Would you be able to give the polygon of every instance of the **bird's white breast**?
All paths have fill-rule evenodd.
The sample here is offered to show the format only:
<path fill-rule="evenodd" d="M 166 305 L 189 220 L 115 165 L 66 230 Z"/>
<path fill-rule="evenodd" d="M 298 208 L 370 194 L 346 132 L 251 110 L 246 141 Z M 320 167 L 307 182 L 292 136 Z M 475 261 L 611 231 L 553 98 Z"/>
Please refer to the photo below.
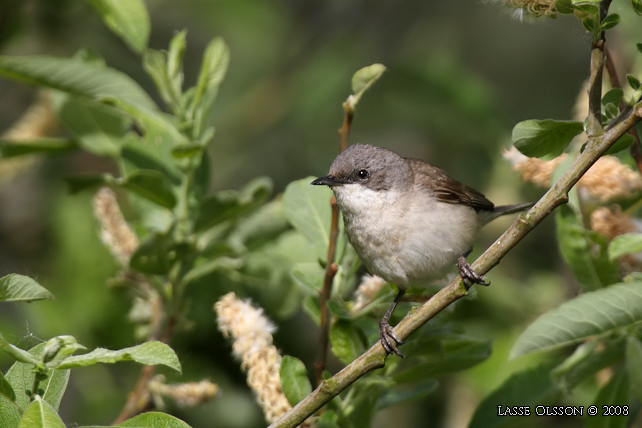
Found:
<path fill-rule="evenodd" d="M 446 270 L 454 266 L 458 257 L 470 249 L 477 235 L 480 226 L 477 214 L 472 208 L 459 204 L 450 204 L 439 201 L 422 189 L 415 188 L 405 193 L 394 190 L 374 190 L 358 184 L 347 184 L 333 188 L 343 215 L 346 230 L 349 240 L 370 272 L 402 287 L 413 281 L 439 276 Z"/>

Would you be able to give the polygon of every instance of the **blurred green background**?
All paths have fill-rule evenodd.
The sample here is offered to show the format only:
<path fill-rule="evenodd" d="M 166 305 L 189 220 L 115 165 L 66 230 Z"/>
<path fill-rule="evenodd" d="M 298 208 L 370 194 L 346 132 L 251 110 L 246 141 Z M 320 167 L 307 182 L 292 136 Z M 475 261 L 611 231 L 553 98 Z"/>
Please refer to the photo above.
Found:
<path fill-rule="evenodd" d="M 222 36 L 231 47 L 232 61 L 214 112 L 215 138 L 211 148 L 214 190 L 238 187 L 260 174 L 271 177 L 279 194 L 290 181 L 310 175 L 324 175 L 339 149 L 336 132 L 343 119 L 341 104 L 349 94 L 351 75 L 360 68 L 378 61 L 389 69 L 360 102 L 352 129 L 351 142 L 377 145 L 436 164 L 460 180 L 486 193 L 496 204 L 536 200 L 544 191 L 522 183 L 501 156 L 501 149 L 508 147 L 512 126 L 524 119 L 568 119 L 588 69 L 590 39 L 578 20 L 565 16 L 525 24 L 514 19 L 506 8 L 478 1 L 390 1 L 376 0 L 260 1 L 148 0 L 152 21 L 150 47 L 163 50 L 176 30 L 188 29 L 185 63 L 186 82 L 193 84 L 204 47 L 214 36 Z M 52 336 L 71 333 L 87 348 L 132 346 L 134 328 L 126 319 L 131 300 L 104 285 L 117 268 L 98 237 L 89 195 L 68 195 L 61 177 L 69 173 L 112 171 L 109 161 L 81 153 L 42 160 L 10 180 L 0 180 L 0 276 L 14 272 L 32 276 L 58 296 L 56 301 L 0 305 L 0 332 L 23 349 Z M 578 292 L 556 249 L 551 219 L 525 240 L 488 276 L 494 285 L 455 305 L 455 317 L 471 336 L 495 341 L 492 358 L 471 370 L 441 379 L 441 388 L 420 404 L 388 409 L 377 417 L 376 425 L 464 427 L 477 403 L 514 370 L 532 363 L 530 359 L 507 362 L 507 353 L 518 334 L 540 313 Z M 136 57 L 104 25 L 87 2 L 67 0 L 0 0 L 0 55 L 69 55 L 85 47 L 101 53 L 109 65 L 128 73 L 154 95 L 153 86 Z M 184 365 L 184 376 L 168 375 L 172 381 L 197 381 L 205 377 L 219 384 L 223 392 L 210 403 L 193 410 L 169 409 L 195 427 L 258 427 L 266 425 L 237 362 L 230 357 L 230 346 L 217 331 L 212 305 L 227 288 L 224 283 L 194 289 L 190 316 L 196 327 L 176 335 L 172 343 Z M 68 425 L 108 424 L 116 417 L 140 370 L 134 363 L 75 370 L 60 413 Z M 299 357 L 311 368 L 316 348 L 315 325 L 300 311 L 284 320 L 268 312 L 279 324 L 274 344 L 285 353 Z M 34 89 L 0 79 L 0 133 L 7 129 L 36 98 Z M 473 256 L 490 244 L 511 219 L 487 226 Z M 579 426 L 579 420 L 556 419 L 555 426 Z M 589 404 L 580 387 L 574 396 L 575 404 Z M 6 370 L 11 362 L 0 354 L 0 369 Z M 333 360 L 330 369 L 338 370 L 340 362 Z"/>

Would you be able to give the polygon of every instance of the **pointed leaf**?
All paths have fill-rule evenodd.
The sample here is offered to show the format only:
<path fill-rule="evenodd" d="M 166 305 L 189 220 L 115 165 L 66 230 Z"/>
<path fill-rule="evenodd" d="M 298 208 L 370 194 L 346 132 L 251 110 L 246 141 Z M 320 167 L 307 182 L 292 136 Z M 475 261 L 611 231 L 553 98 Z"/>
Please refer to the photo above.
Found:
<path fill-rule="evenodd" d="M 279 372 L 283 391 L 290 405 L 294 406 L 304 398 L 311 393 L 312 389 L 310 382 L 307 376 L 307 371 L 305 365 L 298 359 L 289 355 L 285 355 L 282 360 Z"/>
<path fill-rule="evenodd" d="M 146 48 L 150 30 L 150 19 L 145 4 L 142 0 L 88 0 L 92 5 L 100 14 L 106 25 L 116 34 L 134 51 L 140 54 Z"/>
<path fill-rule="evenodd" d="M 120 152 L 120 148 L 122 144 L 122 138 L 131 121 L 126 119 L 123 114 L 115 109 L 84 98 L 78 97 L 63 96 L 62 103 L 57 110 L 62 123 L 78 140 L 81 148 L 90 153 L 100 156 L 116 157 Z"/>
<path fill-rule="evenodd" d="M 26 409 L 17 428 L 66 428 L 65 425 L 58 415 L 56 410 L 48 403 L 37 395 L 35 399 Z"/>
<path fill-rule="evenodd" d="M 628 371 L 628 375 L 631 381 L 632 393 L 640 400 L 642 400 L 642 343 L 636 338 L 632 336 L 629 336 L 627 341 L 626 350 L 626 366 Z"/>
<path fill-rule="evenodd" d="M 640 88 L 641 84 L 638 78 L 628 73 L 626 77 L 629 84 L 634 90 L 638 90 Z"/>
<path fill-rule="evenodd" d="M 440 355 L 430 356 L 424 359 L 424 361 L 414 366 L 400 372 L 394 374 L 395 381 L 400 383 L 405 382 L 411 382 L 421 379 L 425 379 L 434 376 L 457 372 L 474 366 L 484 361 L 489 358 L 492 350 L 492 345 L 491 341 L 461 339 L 461 340 L 443 341 L 443 351 Z"/>
<path fill-rule="evenodd" d="M 48 87 L 72 94 L 87 97 L 99 101 L 103 101 L 109 98 L 119 99 L 128 104 L 144 107 L 148 109 L 156 109 L 154 102 L 140 86 L 127 75 L 114 69 L 75 59 L 61 58 L 45 56 L 26 56 L 22 57 L 0 56 L 0 75 L 12 79 L 35 85 Z"/>
<path fill-rule="evenodd" d="M 352 89 L 354 97 L 351 102 L 351 106 L 354 108 L 359 101 L 361 97 L 381 76 L 386 71 L 386 67 L 381 64 L 377 63 L 358 70 L 353 76 L 352 81 Z"/>
<path fill-rule="evenodd" d="M 606 92 L 606 93 L 602 98 L 602 105 L 612 104 L 619 105 L 619 104 L 622 100 L 623 96 L 623 90 L 620 88 L 614 88 Z"/>
<path fill-rule="evenodd" d="M 127 420 L 118 425 L 118 427 L 137 428 L 191 428 L 188 424 L 177 418 L 168 414 L 159 412 L 149 412 L 138 415 Z"/>
<path fill-rule="evenodd" d="M 513 143 L 517 149 L 525 155 L 531 157 L 536 157 L 548 160 L 552 159 L 560 155 L 570 143 L 574 137 L 583 131 L 583 125 L 581 122 L 569 121 L 559 121 L 549 119 L 545 120 L 527 120 L 519 123 L 513 128 L 512 139 Z"/>
<path fill-rule="evenodd" d="M 194 90 L 194 94 L 189 111 L 189 115 L 194 121 L 193 138 L 200 138 L 207 126 L 218 91 L 219 86 L 226 74 L 230 58 L 229 49 L 222 38 L 214 38 L 208 45 L 205 51 L 201 68 L 197 84 Z"/>
<path fill-rule="evenodd" d="M 5 378 L 1 372 L 0 373 L 0 396 L 4 397 L 11 401 L 15 401 L 16 397 L 15 393 L 12 387 L 9 383 Z"/>
<path fill-rule="evenodd" d="M 174 264 L 179 258 L 182 248 L 174 242 L 171 231 L 167 232 L 153 232 L 143 239 L 130 258 L 130 267 L 135 270 L 140 272 L 160 275 L 168 273 Z"/>
<path fill-rule="evenodd" d="M 490 394 L 478 405 L 468 428 L 495 428 L 513 426 L 523 423 L 524 415 L 518 416 L 518 408 L 530 407 L 531 419 L 536 418 L 534 410 L 535 406 L 551 404 L 561 393 L 551 381 L 550 372 L 555 366 L 557 362 L 553 361 L 536 367 L 512 374 L 502 385 Z M 511 414 L 518 417 L 513 418 L 509 416 Z M 512 412 L 507 413 L 507 409 Z"/>
<path fill-rule="evenodd" d="M 590 237 L 590 232 L 584 228 L 579 217 L 570 206 L 560 206 L 556 214 L 557 238 L 561 253 L 579 282 L 585 290 L 595 290 L 614 283 L 618 280 L 617 267 L 607 259 L 605 248 L 606 242 L 595 242 Z M 599 238 L 596 234 L 592 236 Z"/>
<path fill-rule="evenodd" d="M 271 193 L 272 189 L 272 183 L 268 178 L 260 177 L 249 183 L 239 192 L 233 190 L 221 191 L 205 199 L 201 204 L 195 224 L 195 230 L 199 231 L 208 229 L 216 225 L 226 221 L 236 219 L 256 209 L 266 201 Z"/>
<path fill-rule="evenodd" d="M 24 409 L 30 403 L 30 398 L 27 394 L 33 387 L 36 374 L 34 371 L 34 365 L 25 363 L 17 362 L 8 370 L 5 376 L 6 380 L 10 383 L 16 395 L 16 403 Z M 44 400 L 48 402 L 54 409 L 58 409 L 68 383 L 70 372 L 69 370 L 57 370 L 48 371 L 48 377 L 39 382 L 39 389 Z M 40 361 L 45 350 L 46 343 L 42 343 L 29 350 L 34 359 Z M 0 414 L 5 410 L 0 407 L 3 411 Z"/>
<path fill-rule="evenodd" d="M 27 301 L 27 302 L 46 299 L 51 300 L 56 298 L 46 289 L 30 277 L 17 274 L 10 274 L 0 278 L 0 301 Z"/>
<path fill-rule="evenodd" d="M 139 345 L 114 351 L 101 348 L 97 348 L 91 352 L 83 355 L 68 357 L 56 368 L 61 369 L 90 366 L 99 363 L 114 363 L 122 361 L 135 361 L 141 364 L 148 365 L 165 365 L 181 373 L 181 365 L 174 351 L 167 345 L 161 342 L 155 341 L 150 341 Z"/>
<path fill-rule="evenodd" d="M 604 18 L 604 19 L 601 24 L 601 28 L 603 32 L 604 31 L 611 29 L 617 25 L 620 21 L 620 16 L 617 14 L 611 14 Z"/>
<path fill-rule="evenodd" d="M 160 51 L 149 49 L 145 51 L 143 58 L 143 65 L 148 75 L 153 79 L 158 91 L 166 105 L 173 109 L 180 105 L 180 92 L 175 91 L 174 83 L 168 73 L 167 66 L 167 53 Z"/>
<path fill-rule="evenodd" d="M 619 369 L 612 377 L 608 383 L 601 388 L 593 403 L 599 410 L 597 415 L 587 418 L 585 428 L 626 428 L 629 415 L 628 411 L 619 414 L 615 413 L 617 407 L 621 411 L 624 406 L 628 405 L 630 397 L 629 388 L 630 390 L 630 384 L 626 369 Z M 603 407 L 608 407 L 612 406 L 614 414 L 604 414 Z"/>
<path fill-rule="evenodd" d="M 345 364 L 349 364 L 366 350 L 362 339 L 355 328 L 357 328 L 355 324 L 349 321 L 343 320 L 337 320 L 332 326 L 330 330 L 329 336 L 331 344 L 332 353 Z"/>
<path fill-rule="evenodd" d="M 78 140 L 59 138 L 37 138 L 39 139 L 14 141 L 4 139 L 0 141 L 0 158 L 7 158 L 33 154 L 52 155 L 65 153 L 77 149 L 79 145 Z"/>
<path fill-rule="evenodd" d="M 176 203 L 176 198 L 171 183 L 167 177 L 158 171 L 141 169 L 133 172 L 120 182 L 120 186 L 125 189 L 129 190 L 153 202 L 166 208 L 173 208 Z"/>
<path fill-rule="evenodd" d="M 398 387 L 387 389 L 377 401 L 377 409 L 379 409 L 400 404 L 406 404 L 423 399 L 437 389 L 439 385 L 438 381 L 434 379 L 428 379 L 426 380 L 422 380 L 409 387 L 403 384 L 404 388 Z"/>
<path fill-rule="evenodd" d="M 310 186 L 313 176 L 292 182 L 286 188 L 283 198 L 286 217 L 297 230 L 305 236 L 313 247 L 318 260 L 325 260 L 328 251 L 331 215 L 330 198 L 332 194 L 330 190 L 324 186 Z"/>
<path fill-rule="evenodd" d="M 611 242 L 608 248 L 608 252 L 610 260 L 614 260 L 625 254 L 641 252 L 642 250 L 642 234 L 638 233 L 629 233 L 615 237 Z"/>
<path fill-rule="evenodd" d="M 299 263 L 293 267 L 291 274 L 297 283 L 315 292 L 319 292 L 323 286 L 324 276 L 325 272 L 318 263 Z"/>
<path fill-rule="evenodd" d="M 518 339 L 511 352 L 510 358 L 514 358 L 531 352 L 561 347 L 584 340 L 592 336 L 609 332 L 615 329 L 632 325 L 642 320 L 642 282 L 632 282 L 613 285 L 597 291 L 585 293 L 563 304 L 559 307 L 541 316 L 526 329 Z"/>

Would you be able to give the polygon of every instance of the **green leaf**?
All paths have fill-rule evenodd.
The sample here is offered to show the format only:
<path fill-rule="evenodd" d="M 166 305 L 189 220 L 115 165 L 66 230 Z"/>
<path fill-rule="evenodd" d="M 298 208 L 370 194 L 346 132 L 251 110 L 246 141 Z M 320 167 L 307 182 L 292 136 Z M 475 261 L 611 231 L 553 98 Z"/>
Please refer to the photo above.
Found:
<path fill-rule="evenodd" d="M 627 133 L 622 135 L 607 151 L 605 154 L 608 155 L 612 155 L 627 149 L 632 145 L 635 140 L 633 136 Z"/>
<path fill-rule="evenodd" d="M 180 158 L 191 157 L 199 155 L 203 152 L 204 146 L 199 143 L 188 143 L 186 144 L 182 144 L 173 148 L 171 152 L 174 157 Z"/>
<path fill-rule="evenodd" d="M 5 378 L 1 372 L 0 373 L 0 396 L 1 396 L 11 401 L 15 401 L 16 397 L 15 393 L 12 387 L 9 383 Z"/>
<path fill-rule="evenodd" d="M 143 65 L 145 70 L 155 83 L 161 97 L 166 104 L 173 111 L 181 105 L 180 92 L 177 92 L 173 81 L 168 72 L 167 53 L 160 51 L 149 49 L 145 51 L 143 58 Z"/>
<path fill-rule="evenodd" d="M 315 428 L 340 428 L 339 419 L 335 412 L 331 410 L 326 410 L 315 422 Z"/>
<path fill-rule="evenodd" d="M 296 282 L 314 292 L 319 292 L 323 286 L 325 272 L 318 263 L 300 263 L 295 265 L 291 273 Z"/>
<path fill-rule="evenodd" d="M 270 179 L 265 177 L 260 177 L 253 180 L 249 183 L 239 192 L 233 190 L 221 191 L 209 197 L 203 201 L 200 207 L 195 224 L 195 230 L 200 231 L 211 228 L 216 225 L 229 220 L 236 219 L 253 211 L 263 204 L 268 198 L 272 191 L 272 183 Z"/>
<path fill-rule="evenodd" d="M 333 323 L 329 335 L 331 345 L 332 353 L 346 365 L 350 363 L 365 351 L 364 343 L 358 332 L 355 324 L 349 321 L 340 319 Z"/>
<path fill-rule="evenodd" d="M 312 388 L 310 382 L 307 376 L 307 371 L 305 365 L 299 359 L 285 354 L 282 359 L 279 373 L 283 391 L 290 405 L 294 406 L 312 392 Z"/>
<path fill-rule="evenodd" d="M 642 0 L 632 0 L 640 5 L 640 14 L 642 14 Z M 642 52 L 642 43 L 637 43 L 636 45 L 637 49 L 641 54 Z"/>
<path fill-rule="evenodd" d="M 229 49 L 222 38 L 218 37 L 211 41 L 206 48 L 197 84 L 195 88 L 189 111 L 189 115 L 194 121 L 193 138 L 199 138 L 205 129 L 210 117 L 213 106 L 218 92 L 218 88 L 224 77 L 227 71 L 230 58 Z"/>
<path fill-rule="evenodd" d="M 56 410 L 48 403 L 39 396 L 36 396 L 35 400 L 26 408 L 18 426 L 18 428 L 66 428 L 65 425 L 58 415 Z"/>
<path fill-rule="evenodd" d="M 142 240 L 130 259 L 130 267 L 135 270 L 140 272 L 161 275 L 168 273 L 181 254 L 182 247 L 177 246 L 173 239 L 171 230 L 167 232 L 152 232 Z"/>
<path fill-rule="evenodd" d="M 286 217 L 295 228 L 306 237 L 312 246 L 316 255 L 319 260 L 326 260 L 329 242 L 331 214 L 330 199 L 332 192 L 325 186 L 310 186 L 313 176 L 303 179 L 292 182 L 286 188 L 283 198 Z"/>
<path fill-rule="evenodd" d="M 421 362 L 412 367 L 393 374 L 394 380 L 399 383 L 415 381 L 419 379 L 425 379 L 434 376 L 457 372 L 474 366 L 486 360 L 490 356 L 492 348 L 492 341 L 472 340 L 461 339 L 443 341 L 443 349 L 441 353 L 423 358 Z M 409 356 L 412 352 L 408 350 Z"/>
<path fill-rule="evenodd" d="M 388 388 L 378 400 L 376 405 L 377 409 L 383 409 L 383 408 L 400 404 L 407 404 L 424 398 L 436 390 L 440 383 L 434 379 L 428 379 L 426 380 L 421 380 L 413 385 L 402 385 L 392 388 Z"/>
<path fill-rule="evenodd" d="M 16 403 L 22 408 L 26 408 L 30 401 L 30 397 L 27 394 L 33 387 L 36 374 L 32 363 L 15 362 L 12 366 L 6 373 L 5 378 L 11 385 L 16 394 Z M 39 381 L 39 389 L 42 394 L 43 399 L 49 403 L 54 409 L 58 409 L 67 386 L 70 374 L 70 370 L 59 370 L 48 370 L 48 378 Z M 29 352 L 35 360 L 40 361 L 44 352 L 46 347 L 46 343 L 42 343 L 29 350 Z M 0 416 L 7 410 L 0 405 Z"/>
<path fill-rule="evenodd" d="M 187 30 L 182 30 L 175 35 L 170 42 L 167 63 L 167 73 L 171 79 L 174 91 L 178 94 L 182 93 L 183 77 L 183 73 L 182 66 L 183 58 L 186 47 L 186 40 Z"/>
<path fill-rule="evenodd" d="M 41 368 L 43 367 L 40 361 L 36 358 L 30 353 L 9 343 L 1 333 L 0 336 L 0 348 L 17 361 L 20 362 Z"/>
<path fill-rule="evenodd" d="M 638 15 L 642 15 L 642 0 L 631 0 L 631 4 L 634 10 Z M 639 46 L 642 44 L 638 44 L 638 48 L 642 53 L 642 47 Z"/>
<path fill-rule="evenodd" d="M 118 182 L 121 187 L 125 189 L 133 192 L 159 205 L 170 209 L 174 207 L 176 203 L 176 198 L 171 183 L 167 177 L 158 171 L 141 169 L 133 172 L 124 179 Z"/>
<path fill-rule="evenodd" d="M 628 371 L 628 375 L 631 381 L 632 393 L 640 400 L 642 400 L 642 343 L 636 338 L 632 336 L 627 337 L 626 352 L 626 367 Z"/>
<path fill-rule="evenodd" d="M 589 17 L 587 17 L 582 20 L 582 23 L 585 29 L 589 32 L 593 34 L 595 34 L 596 30 L 596 24 L 593 18 Z"/>
<path fill-rule="evenodd" d="M 600 290 L 586 293 L 566 302 L 559 307 L 542 315 L 529 326 L 518 339 L 511 351 L 510 358 L 515 358 L 535 351 L 546 350 L 560 347 L 585 340 L 592 336 L 609 332 L 619 328 L 632 325 L 642 320 L 642 283 L 638 282 L 616 284 Z"/>
<path fill-rule="evenodd" d="M 47 341 L 44 348 L 42 360 L 46 364 L 47 368 L 55 368 L 61 361 L 74 354 L 78 350 L 84 350 L 87 348 L 78 343 L 75 337 L 68 335 L 54 337 Z"/>
<path fill-rule="evenodd" d="M 575 9 L 572 0 L 554 0 L 555 8 L 559 13 L 564 14 L 570 14 L 574 13 Z"/>
<path fill-rule="evenodd" d="M 560 155 L 570 143 L 574 137 L 583 131 L 583 123 L 574 121 L 559 121 L 548 119 L 546 120 L 528 120 L 518 123 L 513 129 L 512 136 L 512 140 L 516 148 L 525 155 L 531 157 L 536 157 L 548 160 L 552 159 Z"/>
<path fill-rule="evenodd" d="M 188 424 L 177 418 L 168 414 L 159 412 L 149 412 L 138 415 L 127 420 L 118 425 L 118 427 L 137 428 L 191 428 Z"/>
<path fill-rule="evenodd" d="M 147 45 L 150 31 L 150 19 L 145 4 L 143 0 L 89 0 L 93 7 L 98 11 L 106 25 L 128 45 L 131 49 L 137 53 L 141 54 Z"/>
<path fill-rule="evenodd" d="M 606 105 L 610 103 L 615 105 L 619 105 L 622 100 L 623 96 L 623 90 L 620 88 L 614 88 L 606 92 L 606 93 L 602 98 L 602 105 Z"/>
<path fill-rule="evenodd" d="M 46 289 L 33 279 L 27 276 L 16 274 L 10 274 L 0 278 L 0 301 L 27 301 L 27 302 L 45 299 L 52 300 L 56 298 Z"/>
<path fill-rule="evenodd" d="M 318 296 L 306 296 L 303 300 L 302 308 L 310 318 L 316 325 L 320 325 L 320 306 Z"/>
<path fill-rule="evenodd" d="M 603 406 L 611 406 L 616 407 L 622 410 L 623 406 L 628 406 L 630 397 L 630 390 L 628 374 L 626 370 L 620 368 L 612 377 L 608 383 L 601 388 L 592 404 L 598 407 L 598 411 L 597 415 L 586 418 L 586 428 L 623 428 L 627 426 L 627 422 L 629 415 L 628 410 L 624 416 L 621 412 L 619 416 L 613 415 L 603 415 L 604 411 Z"/>
<path fill-rule="evenodd" d="M 638 90 L 640 88 L 641 84 L 639 80 L 634 76 L 628 73 L 626 77 L 629 84 L 634 90 Z"/>
<path fill-rule="evenodd" d="M 58 114 L 65 128 L 78 138 L 80 147 L 90 153 L 100 156 L 115 157 L 119 155 L 123 136 L 131 121 L 125 119 L 121 113 L 117 114 L 115 109 L 84 98 L 64 96 L 62 102 L 58 109 Z"/>
<path fill-rule="evenodd" d="M 154 102 L 140 86 L 127 75 L 114 69 L 75 59 L 61 58 L 45 56 L 26 56 L 22 57 L 0 56 L 0 75 L 12 79 L 39 86 L 52 88 L 75 95 L 87 97 L 101 102 L 114 98 L 128 104 L 149 109 L 156 109 Z"/>
<path fill-rule="evenodd" d="M 561 393 L 551 381 L 550 372 L 557 362 L 551 361 L 534 368 L 530 368 L 513 374 L 499 387 L 485 398 L 477 407 L 468 428 L 494 428 L 516 426 L 526 422 L 524 416 L 510 417 L 507 412 L 517 414 L 520 408 L 530 407 L 531 419 L 537 418 L 535 411 L 535 406 L 552 404 Z"/>
<path fill-rule="evenodd" d="M 620 16 L 617 14 L 609 14 L 601 23 L 601 27 L 602 31 L 605 31 L 611 29 L 617 25 L 620 21 Z"/>
<path fill-rule="evenodd" d="M 357 104 L 362 96 L 381 76 L 386 70 L 385 66 L 376 62 L 375 64 L 362 68 L 355 73 L 352 78 L 352 90 L 354 97 L 351 102 L 351 106 L 354 108 Z"/>
<path fill-rule="evenodd" d="M 73 194 L 95 188 L 101 186 L 113 183 L 114 178 L 106 174 L 101 175 L 83 175 L 69 176 L 64 178 L 69 188 L 69 192 Z"/>
<path fill-rule="evenodd" d="M 57 367 L 57 369 L 65 369 L 79 367 L 84 367 L 100 363 L 114 363 L 122 361 L 134 361 L 146 365 L 165 365 L 181 373 L 181 365 L 174 351 L 167 345 L 161 342 L 155 341 L 150 341 L 139 345 L 114 351 L 101 348 L 97 348 L 91 352 L 81 355 L 69 357 L 64 360 Z"/>
<path fill-rule="evenodd" d="M 596 242 L 588 236 L 599 238 L 596 234 L 592 234 L 583 227 L 580 219 L 570 206 L 560 206 L 556 213 L 557 239 L 563 256 L 579 282 L 585 290 L 596 290 L 616 282 L 618 278 L 616 266 L 608 260 L 605 247 L 606 243 Z"/>
<path fill-rule="evenodd" d="M 20 417 L 20 413 L 17 407 L 15 391 L 9 382 L 0 371 L 0 426 L 4 428 L 16 428 L 18 425 Z"/>
<path fill-rule="evenodd" d="M 609 245 L 608 250 L 609 259 L 614 260 L 626 254 L 641 252 L 642 250 L 642 233 L 627 233 L 627 234 L 616 236 Z"/>
<path fill-rule="evenodd" d="M 36 139 L 15 141 L 4 139 L 0 140 L 0 158 L 7 158 L 34 154 L 53 155 L 65 153 L 77 149 L 79 145 L 78 141 L 72 139 L 56 138 L 51 138 L 45 137 Z"/>

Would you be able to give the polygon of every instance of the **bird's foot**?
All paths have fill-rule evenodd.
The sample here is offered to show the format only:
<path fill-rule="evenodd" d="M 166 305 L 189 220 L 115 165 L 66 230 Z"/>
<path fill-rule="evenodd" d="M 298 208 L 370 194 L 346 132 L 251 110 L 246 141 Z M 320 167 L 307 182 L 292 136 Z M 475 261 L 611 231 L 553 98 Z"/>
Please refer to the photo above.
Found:
<path fill-rule="evenodd" d="M 485 286 L 489 286 L 490 282 L 485 281 L 485 277 L 476 273 L 472 267 L 466 260 L 464 256 L 460 256 L 457 262 L 457 266 L 461 277 L 466 287 L 469 288 L 474 284 L 477 284 Z"/>
<path fill-rule="evenodd" d="M 404 354 L 398 350 L 397 345 L 403 345 L 405 342 L 398 337 L 394 332 L 388 321 L 389 320 L 382 319 L 379 326 L 381 342 L 387 354 L 395 354 L 401 358 L 405 358 Z"/>

